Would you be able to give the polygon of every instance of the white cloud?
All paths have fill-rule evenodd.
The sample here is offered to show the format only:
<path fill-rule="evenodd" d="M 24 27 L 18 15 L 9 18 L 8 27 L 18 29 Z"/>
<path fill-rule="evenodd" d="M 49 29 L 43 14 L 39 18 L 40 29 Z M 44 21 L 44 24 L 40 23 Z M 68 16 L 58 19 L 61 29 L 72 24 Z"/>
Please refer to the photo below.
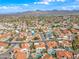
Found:
<path fill-rule="evenodd" d="M 67 7 L 62 7 L 62 10 L 73 10 L 71 8 Z"/>
<path fill-rule="evenodd" d="M 58 2 L 64 2 L 66 0 L 55 0 Z"/>
<path fill-rule="evenodd" d="M 79 5 L 72 5 L 70 6 L 64 6 L 63 5 L 62 10 L 75 10 L 79 9 Z"/>
<path fill-rule="evenodd" d="M 34 2 L 34 4 L 45 4 L 47 5 L 51 2 L 64 2 L 66 0 L 40 0 L 40 2 Z"/>
<path fill-rule="evenodd" d="M 14 10 L 19 9 L 23 9 L 21 7 L 17 6 L 0 6 L 0 9 L 16 9 Z"/>
<path fill-rule="evenodd" d="M 17 9 L 23 9 L 23 5 L 25 7 L 30 5 L 26 4 L 15 4 L 17 5 L 12 4 L 7 6 L 6 5 L 2 6 L 4 5 L 0 6 L 0 9 L 14 9 L 12 10 Z"/>
<path fill-rule="evenodd" d="M 22 4 L 25 6 L 30 6 L 27 4 Z"/>
<path fill-rule="evenodd" d="M 48 2 L 34 2 L 34 4 L 43 4 L 48 5 L 50 3 Z"/>

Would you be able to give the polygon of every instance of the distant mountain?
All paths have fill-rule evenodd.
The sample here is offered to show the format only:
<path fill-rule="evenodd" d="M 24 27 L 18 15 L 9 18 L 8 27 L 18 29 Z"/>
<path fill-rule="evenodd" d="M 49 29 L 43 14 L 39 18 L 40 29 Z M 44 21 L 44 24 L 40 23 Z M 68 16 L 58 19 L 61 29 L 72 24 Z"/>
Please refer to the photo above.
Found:
<path fill-rule="evenodd" d="M 73 11 L 67 10 L 50 10 L 52 11 L 49 10 L 45 11 L 37 10 L 35 11 L 31 11 L 21 12 L 9 14 L 0 14 L 1 15 L 31 15 L 35 16 L 44 15 L 79 15 L 79 10 L 71 10 Z"/>

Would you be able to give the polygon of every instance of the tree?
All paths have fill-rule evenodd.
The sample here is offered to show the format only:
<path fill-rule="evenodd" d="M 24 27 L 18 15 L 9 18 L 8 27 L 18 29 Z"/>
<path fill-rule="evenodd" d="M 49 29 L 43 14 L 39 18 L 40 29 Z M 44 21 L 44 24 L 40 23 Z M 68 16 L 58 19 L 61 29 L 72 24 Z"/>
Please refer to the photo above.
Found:
<path fill-rule="evenodd" d="M 78 48 L 79 44 L 79 38 L 76 37 L 74 41 L 73 39 L 72 46 L 73 50 L 78 51 L 79 51 L 79 46 Z"/>

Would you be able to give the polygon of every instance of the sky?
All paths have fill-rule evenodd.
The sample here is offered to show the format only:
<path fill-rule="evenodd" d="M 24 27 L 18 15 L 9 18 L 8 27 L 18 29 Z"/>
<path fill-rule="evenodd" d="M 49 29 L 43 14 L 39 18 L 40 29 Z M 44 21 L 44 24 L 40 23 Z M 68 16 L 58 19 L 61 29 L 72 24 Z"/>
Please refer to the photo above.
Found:
<path fill-rule="evenodd" d="M 21 12 L 28 11 L 42 10 L 44 11 L 49 10 L 79 10 L 79 0 L 0 0 L 0 14 L 13 13 Z"/>

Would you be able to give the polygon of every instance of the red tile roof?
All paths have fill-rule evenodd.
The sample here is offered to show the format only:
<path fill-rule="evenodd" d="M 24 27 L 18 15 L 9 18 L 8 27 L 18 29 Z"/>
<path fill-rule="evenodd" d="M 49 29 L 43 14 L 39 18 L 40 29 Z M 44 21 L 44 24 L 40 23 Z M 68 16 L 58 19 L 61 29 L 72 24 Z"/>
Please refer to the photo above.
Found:
<path fill-rule="evenodd" d="M 26 55 L 23 51 L 22 52 L 20 48 L 15 48 L 14 50 L 13 48 L 14 55 L 15 53 L 15 58 L 18 59 L 26 59 Z"/>
<path fill-rule="evenodd" d="M 21 43 L 21 48 L 29 48 L 31 46 L 27 43 L 23 43 L 22 45 Z"/>
<path fill-rule="evenodd" d="M 9 43 L 1 42 L 0 41 L 0 46 L 7 46 L 8 44 Z"/>
<path fill-rule="evenodd" d="M 48 47 L 51 48 L 57 47 L 58 45 L 56 41 L 50 41 L 48 42 L 47 43 Z"/>
<path fill-rule="evenodd" d="M 73 58 L 73 53 L 68 51 L 57 51 L 57 58 L 60 59 L 63 57 L 63 56 L 68 58 L 71 59 Z"/>

